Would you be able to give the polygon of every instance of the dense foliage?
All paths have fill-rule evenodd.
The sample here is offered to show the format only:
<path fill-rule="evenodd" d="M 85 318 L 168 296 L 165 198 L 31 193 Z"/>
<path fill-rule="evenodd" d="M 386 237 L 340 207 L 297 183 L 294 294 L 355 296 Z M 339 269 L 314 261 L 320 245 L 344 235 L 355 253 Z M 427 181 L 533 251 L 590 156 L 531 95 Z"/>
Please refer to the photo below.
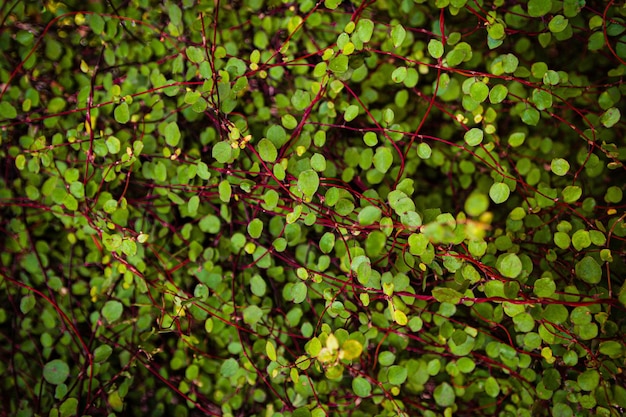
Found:
<path fill-rule="evenodd" d="M 51 415 L 398 416 L 622 416 L 626 407 L 626 316 L 625 135 L 623 85 L 626 67 L 626 9 L 613 1 L 571 0 L 406 0 L 348 1 L 212 0 L 12 1 L 0 5 L 0 374 L 0 415 Z"/>

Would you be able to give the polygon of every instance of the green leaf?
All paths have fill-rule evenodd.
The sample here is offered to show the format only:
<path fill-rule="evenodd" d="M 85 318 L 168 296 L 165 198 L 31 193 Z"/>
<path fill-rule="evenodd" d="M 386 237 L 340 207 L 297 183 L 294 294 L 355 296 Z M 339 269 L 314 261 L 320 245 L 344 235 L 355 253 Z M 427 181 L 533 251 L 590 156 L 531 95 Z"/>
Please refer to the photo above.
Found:
<path fill-rule="evenodd" d="M 392 190 L 388 195 L 389 205 L 395 210 L 396 214 L 401 215 L 411 211 L 415 211 L 415 205 L 414 201 L 410 198 L 403 192 L 399 190 Z"/>
<path fill-rule="evenodd" d="M 514 73 L 517 69 L 519 65 L 519 59 L 514 55 L 509 53 L 502 56 L 502 63 L 504 72 L 509 73 Z"/>
<path fill-rule="evenodd" d="M 361 255 L 353 258 L 351 264 L 351 270 L 356 272 L 357 279 L 362 285 L 367 286 L 372 273 L 371 262 L 367 256 Z"/>
<path fill-rule="evenodd" d="M 464 139 L 466 143 L 470 146 L 476 146 L 480 144 L 482 142 L 484 134 L 482 129 L 477 128 L 472 128 L 466 132 L 464 136 Z"/>
<path fill-rule="evenodd" d="M 528 108 L 523 112 L 521 117 L 523 122 L 528 125 L 535 126 L 539 123 L 540 118 L 540 114 L 538 110 L 534 108 Z M 539 0 L 542 1 L 544 0 Z"/>
<path fill-rule="evenodd" d="M 508 278 L 516 278 L 522 271 L 522 263 L 520 259 L 517 255 L 513 253 L 502 255 L 498 258 L 497 270 L 504 276 Z"/>
<path fill-rule="evenodd" d="M 15 162 L 16 168 L 21 171 L 22 170 L 25 168 L 26 164 L 26 159 L 24 155 L 22 154 L 18 154 L 15 160 Z"/>
<path fill-rule="evenodd" d="M 489 396 L 493 398 L 497 398 L 500 393 L 500 387 L 497 381 L 494 377 L 490 376 L 485 381 L 484 385 L 485 393 Z"/>
<path fill-rule="evenodd" d="M 499 41 L 503 40 L 506 36 L 505 28 L 503 24 L 501 23 L 495 23 L 493 24 L 488 26 L 487 28 L 488 36 L 495 41 Z M 494 44 L 498 46 L 503 42 L 498 42 Z M 490 46 L 491 49 L 494 49 L 491 45 Z"/>
<path fill-rule="evenodd" d="M 543 314 L 543 318 L 548 321 L 552 323 L 558 324 L 563 323 L 567 320 L 569 314 L 567 308 L 560 304 L 551 304 L 546 307 Z"/>
<path fill-rule="evenodd" d="M 277 354 L 276 349 L 273 342 L 269 340 L 267 341 L 266 342 L 266 353 L 268 357 L 271 361 L 276 361 L 277 359 Z"/>
<path fill-rule="evenodd" d="M 94 358 L 93 356 L 94 361 L 100 363 L 104 362 L 109 358 L 113 351 L 113 349 L 108 345 L 102 345 L 97 347 L 94 351 Z"/>
<path fill-rule="evenodd" d="M 602 270 L 600 266 L 594 258 L 589 256 L 585 256 L 582 260 L 576 263 L 575 268 L 575 272 L 577 277 L 590 284 L 597 284 L 601 281 L 602 275 Z"/>
<path fill-rule="evenodd" d="M 378 139 L 376 133 L 369 131 L 371 132 L 366 132 L 363 137 L 363 140 L 366 145 L 370 147 L 377 145 L 378 141 Z"/>
<path fill-rule="evenodd" d="M 382 146 L 377 148 L 376 152 L 373 158 L 373 162 L 374 166 L 378 171 L 382 173 L 386 173 L 391 166 L 393 162 L 393 156 L 392 152 L 387 148 Z"/>
<path fill-rule="evenodd" d="M 11 103 L 5 101 L 1 101 L 3 102 L 0 102 L 0 120 L 5 119 L 13 119 L 17 117 L 17 112 L 15 108 Z"/>
<path fill-rule="evenodd" d="M 294 410 L 292 414 L 292 417 L 311 417 L 313 416 L 310 409 L 305 406 L 303 406 Z"/>
<path fill-rule="evenodd" d="M 532 93 L 532 100 L 535 105 L 537 109 L 542 110 L 552 107 L 552 102 L 553 102 L 551 93 L 547 91 L 538 89 L 534 89 Z"/>
<path fill-rule="evenodd" d="M 355 119 L 358 115 L 359 111 L 359 107 L 356 105 L 351 105 L 346 108 L 346 109 L 344 113 L 344 117 L 345 121 L 349 122 Z"/>
<path fill-rule="evenodd" d="M 625 348 L 623 344 L 619 342 L 615 341 L 606 341 L 600 343 L 599 349 L 600 353 L 608 356 L 613 359 L 619 358 L 619 357 L 623 356 Z"/>
<path fill-rule="evenodd" d="M 110 300 L 106 302 L 101 311 L 103 317 L 110 323 L 117 321 L 121 317 L 123 310 L 123 304 L 116 300 Z"/>
<path fill-rule="evenodd" d="M 176 122 L 171 122 L 166 125 L 164 130 L 164 134 L 166 142 L 169 146 L 174 147 L 178 146 L 181 137 L 181 133 L 178 126 Z"/>
<path fill-rule="evenodd" d="M 370 396 L 372 391 L 372 387 L 368 380 L 362 377 L 355 377 L 352 382 L 352 388 L 355 394 L 360 397 L 364 398 Z"/>
<path fill-rule="evenodd" d="M 308 354 L 312 357 L 317 357 L 321 351 L 322 347 L 321 341 L 316 337 L 314 337 L 308 341 L 305 346 L 305 350 L 307 354 Z"/>
<path fill-rule="evenodd" d="M 593 323 L 589 323 L 581 325 L 574 325 L 574 332 L 583 340 L 592 340 L 598 337 L 599 331 L 597 324 Z"/>
<path fill-rule="evenodd" d="M 613 395 L 614 403 L 622 409 L 626 408 L 626 388 L 625 388 L 617 384 L 613 386 Z"/>
<path fill-rule="evenodd" d="M 401 214 L 401 223 L 405 226 L 410 230 L 415 230 L 422 225 L 422 220 L 420 215 L 414 211 L 410 210 Z"/>
<path fill-rule="evenodd" d="M 227 163 L 232 157 L 233 148 L 228 141 L 220 141 L 215 144 L 212 149 L 212 154 L 213 158 L 217 160 L 220 163 Z"/>
<path fill-rule="evenodd" d="M 491 90 L 489 94 L 489 99 L 492 104 L 497 104 L 502 102 L 507 97 L 508 93 L 508 89 L 505 85 L 501 84 L 499 84 L 494 86 Z"/>
<path fill-rule="evenodd" d="M 62 111 L 66 108 L 67 102 L 64 98 L 60 97 L 53 97 L 48 104 L 48 113 L 52 114 L 61 112 Z M 124 103 L 127 107 L 127 103 L 124 102 L 123 105 Z"/>
<path fill-rule="evenodd" d="M 324 156 L 318 153 L 315 153 L 311 158 L 310 160 L 311 168 L 318 172 L 322 172 L 326 170 L 327 165 L 326 160 Z"/>
<path fill-rule="evenodd" d="M 379 230 L 372 230 L 368 235 L 365 242 L 365 247 L 366 253 L 369 257 L 374 258 L 378 257 L 383 251 L 387 242 L 387 235 Z"/>
<path fill-rule="evenodd" d="M 620 203 L 622 201 L 623 197 L 623 192 L 621 188 L 617 186 L 612 186 L 607 189 L 604 199 L 607 203 L 612 204 L 610 203 L 616 204 Z"/>
<path fill-rule="evenodd" d="M 204 50 L 201 48 L 193 46 L 188 46 L 190 47 L 187 47 L 185 52 L 186 52 L 187 57 L 192 63 L 196 63 L 197 64 L 202 62 L 206 60 L 206 56 Z"/>
<path fill-rule="evenodd" d="M 396 83 L 402 83 L 406 79 L 407 73 L 407 67 L 403 66 L 400 66 L 393 71 L 391 75 L 391 79 Z"/>
<path fill-rule="evenodd" d="M 33 309 L 36 304 L 36 300 L 34 296 L 32 295 L 28 295 L 23 297 L 22 297 L 20 301 L 20 310 L 23 314 L 27 314 Z"/>
<path fill-rule="evenodd" d="M 100 35 L 103 33 L 105 26 L 105 22 L 103 18 L 98 13 L 94 13 L 90 15 L 89 16 L 89 24 L 92 30 L 96 35 Z"/>
<path fill-rule="evenodd" d="M 296 110 L 301 111 L 305 110 L 306 108 L 310 106 L 311 102 L 311 98 L 310 93 L 302 90 L 297 89 L 293 94 L 291 98 L 291 102 Z"/>
<path fill-rule="evenodd" d="M 323 253 L 327 254 L 329 253 L 333 250 L 335 243 L 335 236 L 334 234 L 330 232 L 326 232 L 321 238 L 319 243 L 320 249 Z"/>
<path fill-rule="evenodd" d="M 383 120 L 385 123 L 385 124 L 389 125 L 392 123 L 393 123 L 395 117 L 395 113 L 391 108 L 387 108 L 383 110 Z"/>
<path fill-rule="evenodd" d="M 582 191 L 581 187 L 577 186 L 567 186 L 562 190 L 563 200 L 567 203 L 572 203 L 578 201 L 579 199 L 582 195 Z"/>
<path fill-rule="evenodd" d="M 329 68 L 332 72 L 336 74 L 340 74 L 344 73 L 348 70 L 349 58 L 345 55 L 338 55 L 330 60 L 329 64 Z"/>
<path fill-rule="evenodd" d="M 508 198 L 510 194 L 510 190 L 508 186 L 504 183 L 493 183 L 488 194 L 494 203 L 499 204 L 504 203 Z"/>
<path fill-rule="evenodd" d="M 429 242 L 429 240 L 427 236 L 423 234 L 419 233 L 414 233 L 409 236 L 408 240 L 409 246 L 409 252 L 414 255 L 421 256 L 426 249 Z"/>
<path fill-rule="evenodd" d="M 382 351 L 378 357 L 378 361 L 381 366 L 392 366 L 396 358 L 396 356 L 393 352 L 389 351 Z"/>
<path fill-rule="evenodd" d="M 189 198 L 187 205 L 187 209 L 190 214 L 193 215 L 197 214 L 197 211 L 199 207 L 200 200 L 199 196 L 195 195 Z"/>
<path fill-rule="evenodd" d="M 310 198 L 316 193 L 319 187 L 320 183 L 319 177 L 317 173 L 313 170 L 309 169 L 301 172 L 298 177 L 298 187 L 302 193 L 306 196 Z"/>
<path fill-rule="evenodd" d="M 292 130 L 296 128 L 298 124 L 298 123 L 297 119 L 292 115 L 290 114 L 286 114 L 281 117 L 281 119 L 282 125 L 286 128 Z"/>
<path fill-rule="evenodd" d="M 261 297 L 265 295 L 267 289 L 267 285 L 261 276 L 257 274 L 255 274 L 250 280 L 250 286 L 251 292 L 255 295 L 259 297 Z"/>
<path fill-rule="evenodd" d="M 78 415 L 77 412 L 79 403 L 78 399 L 74 398 L 67 398 L 59 407 L 60 417 L 72 417 Z"/>
<path fill-rule="evenodd" d="M 243 311 L 243 317 L 244 323 L 254 326 L 263 318 L 264 314 L 262 309 L 255 305 L 251 305 L 246 307 Z"/>
<path fill-rule="evenodd" d="M 555 15 L 550 21 L 549 25 L 548 26 L 549 30 L 553 33 L 558 33 L 562 32 L 567 28 L 569 20 L 564 17 L 565 16 L 559 15 Z"/>
<path fill-rule="evenodd" d="M 595 32 L 589 36 L 588 43 L 588 49 L 591 51 L 595 51 L 599 50 L 603 48 L 605 43 L 605 39 L 604 35 L 602 31 L 597 31 Z"/>
<path fill-rule="evenodd" d="M 596 369 L 590 369 L 578 375 L 577 380 L 579 386 L 582 390 L 587 391 L 591 391 L 595 390 L 598 386 L 600 381 L 600 375 Z"/>
<path fill-rule="evenodd" d="M 391 37 L 395 48 L 397 48 L 402 45 L 406 37 L 406 31 L 402 25 L 398 24 L 393 26 L 391 33 Z"/>
<path fill-rule="evenodd" d="M 306 283 L 302 282 L 298 282 L 292 286 L 291 294 L 293 298 L 293 302 L 297 304 L 301 303 L 306 299 L 308 290 Z"/>
<path fill-rule="evenodd" d="M 237 361 L 233 358 L 229 358 L 223 362 L 220 368 L 220 374 L 224 377 L 228 378 L 235 375 L 239 369 L 239 365 Z"/>
<path fill-rule="evenodd" d="M 428 159 L 430 158 L 432 154 L 432 150 L 430 146 L 426 143 L 420 143 L 417 148 L 417 152 L 418 156 L 422 159 Z"/>
<path fill-rule="evenodd" d="M 463 373 L 470 373 L 474 370 L 476 365 L 474 361 L 470 358 L 468 357 L 462 357 L 457 360 L 457 368 Z"/>
<path fill-rule="evenodd" d="M 218 217 L 214 215 L 207 215 L 202 218 L 198 224 L 199 227 L 202 232 L 213 234 L 218 234 L 221 229 L 221 223 Z"/>
<path fill-rule="evenodd" d="M 373 206 L 367 206 L 360 211 L 358 215 L 359 224 L 363 226 L 368 226 L 373 224 L 379 221 L 382 213 L 380 208 Z"/>
<path fill-rule="evenodd" d="M 263 229 L 263 222 L 259 219 L 253 219 L 248 225 L 247 230 L 249 234 L 253 239 L 257 239 L 261 236 Z"/>
<path fill-rule="evenodd" d="M 171 23 L 175 25 L 179 25 L 181 22 L 182 16 L 182 12 L 180 8 L 175 4 L 170 4 L 168 8 L 169 15 Z"/>
<path fill-rule="evenodd" d="M 128 104 L 126 102 L 122 102 L 115 108 L 114 113 L 114 117 L 117 122 L 123 124 L 127 123 L 130 119 L 130 115 L 129 108 Z"/>
<path fill-rule="evenodd" d="M 436 287 L 432 290 L 432 294 L 435 299 L 440 302 L 446 302 L 452 304 L 456 304 L 460 303 L 461 299 L 463 298 L 463 294 L 451 288 L 441 287 Z"/>
<path fill-rule="evenodd" d="M 403 311 L 399 310 L 395 310 L 394 313 L 394 320 L 397 324 L 401 326 L 405 326 L 408 322 L 408 319 L 406 315 Z"/>
<path fill-rule="evenodd" d="M 220 200 L 225 203 L 229 202 L 232 195 L 232 189 L 231 184 L 227 181 L 229 180 L 223 180 L 219 183 L 218 187 L 218 191 Z"/>
<path fill-rule="evenodd" d="M 456 398 L 454 390 L 451 385 L 446 382 L 443 382 L 434 389 L 433 394 L 435 401 L 439 406 L 444 407 L 448 407 L 452 406 L 455 402 Z"/>
<path fill-rule="evenodd" d="M 618 122 L 619 122 L 621 115 L 620 110 L 617 108 L 613 107 L 606 110 L 606 112 L 601 116 L 600 120 L 603 125 L 608 128 L 612 127 L 613 126 Z"/>
<path fill-rule="evenodd" d="M 568 161 L 562 158 L 556 158 L 552 160 L 551 165 L 551 169 L 553 173 L 559 176 L 563 176 L 566 175 L 569 170 L 570 166 L 570 165 Z"/>
<path fill-rule="evenodd" d="M 436 39 L 431 39 L 428 44 L 428 51 L 432 58 L 438 59 L 442 57 L 444 52 L 444 48 L 442 42 Z"/>
<path fill-rule="evenodd" d="M 370 19 L 361 18 L 358 22 L 356 26 L 356 32 L 360 39 L 364 43 L 368 43 L 371 39 L 373 33 L 374 25 L 373 21 L 369 20 Z"/>
<path fill-rule="evenodd" d="M 588 247 L 592 244 L 590 233 L 586 230 L 581 229 L 575 232 L 572 237 L 572 244 L 577 251 L 580 251 Z"/>
<path fill-rule="evenodd" d="M 268 162 L 274 162 L 278 156 L 277 150 L 273 142 L 267 139 L 263 138 L 258 142 L 257 148 L 260 157 L 263 161 Z"/>
<path fill-rule="evenodd" d="M 487 210 L 489 206 L 489 199 L 485 194 L 475 191 L 470 194 L 465 203 L 464 208 L 465 211 L 468 215 L 476 217 L 479 216 Z"/>
<path fill-rule="evenodd" d="M 544 277 L 537 280 L 534 284 L 533 291 L 537 297 L 546 298 L 552 297 L 556 290 L 556 285 L 553 279 L 548 277 Z"/>
<path fill-rule="evenodd" d="M 395 365 L 391 365 L 388 370 L 388 380 L 390 384 L 397 385 L 402 385 L 406 380 L 408 376 L 408 372 L 407 367 Z"/>
<path fill-rule="evenodd" d="M 528 14 L 532 17 L 541 17 L 545 15 L 551 11 L 552 7 L 552 0 L 529 0 L 527 5 L 528 9 Z"/>
<path fill-rule="evenodd" d="M 489 94 L 489 89 L 487 85 L 483 82 L 477 81 L 471 85 L 469 92 L 471 98 L 476 102 L 481 103 L 486 100 Z"/>
<path fill-rule="evenodd" d="M 277 149 L 282 147 L 286 143 L 288 139 L 287 133 L 283 127 L 279 125 L 272 125 L 266 132 L 267 139 L 271 141 Z"/>
<path fill-rule="evenodd" d="M 419 78 L 419 74 L 417 70 L 415 68 L 409 67 L 407 70 L 407 75 L 403 83 L 405 87 L 410 88 L 412 88 L 416 86 L 418 82 Z"/>
<path fill-rule="evenodd" d="M 574 413 L 570 406 L 564 403 L 557 403 L 553 405 L 551 412 L 551 416 L 556 417 L 573 417 Z"/>
<path fill-rule="evenodd" d="M 43 368 L 43 376 L 45 380 L 49 383 L 53 385 L 59 385 L 65 382 L 69 375 L 70 370 L 68 364 L 64 361 L 59 359 L 55 359 L 46 363 Z"/>
<path fill-rule="evenodd" d="M 202 179 L 204 180 L 208 180 L 209 179 L 211 175 L 208 169 L 208 165 L 202 161 L 198 161 L 197 164 L 197 176 Z"/>

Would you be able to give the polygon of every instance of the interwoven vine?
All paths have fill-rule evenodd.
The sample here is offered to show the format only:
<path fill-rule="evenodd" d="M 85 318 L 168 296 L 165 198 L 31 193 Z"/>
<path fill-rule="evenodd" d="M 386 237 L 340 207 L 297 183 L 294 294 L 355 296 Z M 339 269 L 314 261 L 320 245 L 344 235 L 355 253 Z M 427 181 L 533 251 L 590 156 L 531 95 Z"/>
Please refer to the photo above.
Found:
<path fill-rule="evenodd" d="M 0 7 L 0 168 L 0 289 L 0 370 L 3 375 L 0 415 L 122 415 L 447 416 L 621 416 L 626 405 L 624 347 L 626 292 L 624 202 L 626 148 L 622 96 L 626 54 L 625 9 L 616 3 L 578 0 L 481 1 L 475 0 L 329 1 L 134 1 L 7 3 Z"/>

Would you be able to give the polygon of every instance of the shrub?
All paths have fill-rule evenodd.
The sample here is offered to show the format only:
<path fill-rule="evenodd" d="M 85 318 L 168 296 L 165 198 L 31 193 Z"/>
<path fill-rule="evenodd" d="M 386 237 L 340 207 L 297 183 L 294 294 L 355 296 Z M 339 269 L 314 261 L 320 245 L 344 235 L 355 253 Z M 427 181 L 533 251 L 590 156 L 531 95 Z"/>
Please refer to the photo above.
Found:
<path fill-rule="evenodd" d="M 626 407 L 625 352 L 624 160 L 623 83 L 626 56 L 625 9 L 614 2 L 535 0 L 525 2 L 446 0 L 352 2 L 174 1 L 67 2 L 4 4 L 1 13 L 0 111 L 2 171 L 1 338 L 2 406 L 9 415 L 274 415 L 278 416 L 377 415 L 620 416 Z"/>

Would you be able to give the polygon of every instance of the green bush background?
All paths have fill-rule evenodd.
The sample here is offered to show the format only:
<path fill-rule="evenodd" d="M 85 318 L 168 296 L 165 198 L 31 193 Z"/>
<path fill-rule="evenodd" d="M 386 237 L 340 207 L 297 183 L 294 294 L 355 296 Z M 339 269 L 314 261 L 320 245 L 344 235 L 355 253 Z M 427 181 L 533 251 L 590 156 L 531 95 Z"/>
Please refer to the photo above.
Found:
<path fill-rule="evenodd" d="M 614 2 L 537 0 L 519 2 L 467 0 L 340 1 L 131 1 L 119 2 L 6 2 L 0 9 L 0 168 L 0 265 L 1 411 L 7 415 L 176 415 L 273 416 L 376 415 L 621 416 L 626 405 L 624 193 L 626 151 L 622 96 L 626 54 L 625 8 Z"/>

